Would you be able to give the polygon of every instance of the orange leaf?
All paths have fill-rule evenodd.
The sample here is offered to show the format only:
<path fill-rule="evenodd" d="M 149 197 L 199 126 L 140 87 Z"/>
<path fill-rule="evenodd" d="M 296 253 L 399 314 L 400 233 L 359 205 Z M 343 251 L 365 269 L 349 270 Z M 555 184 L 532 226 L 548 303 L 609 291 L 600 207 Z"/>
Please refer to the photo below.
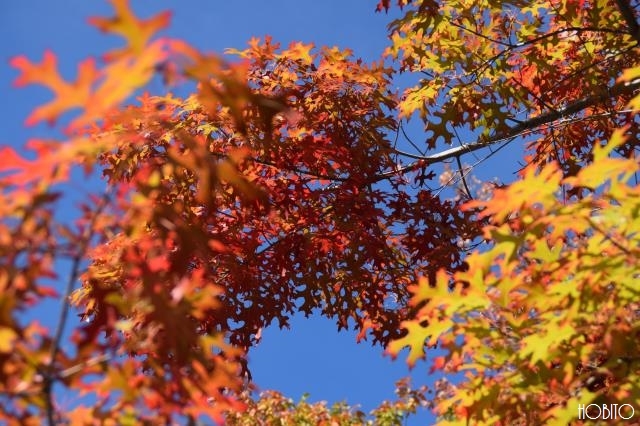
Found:
<path fill-rule="evenodd" d="M 10 64 L 21 71 L 21 75 L 15 80 L 14 84 L 19 87 L 29 84 L 40 84 L 50 89 L 56 95 L 54 100 L 35 109 L 33 113 L 26 120 L 26 125 L 32 125 L 44 120 L 52 123 L 62 114 L 71 109 L 84 106 L 90 97 L 91 88 L 98 76 L 94 60 L 88 59 L 79 64 L 77 81 L 72 83 L 65 81 L 60 75 L 57 69 L 57 63 L 55 55 L 51 51 L 46 51 L 43 60 L 40 64 L 31 63 L 25 56 L 19 56 L 12 59 Z"/>
<path fill-rule="evenodd" d="M 91 17 L 88 22 L 106 33 L 113 33 L 122 36 L 127 41 L 127 47 L 117 50 L 111 52 L 105 56 L 105 60 L 110 61 L 130 53 L 137 54 L 143 51 L 147 43 L 154 35 L 158 31 L 168 26 L 171 16 L 171 11 L 165 11 L 154 16 L 148 19 L 138 19 L 131 10 L 128 0 L 110 0 L 116 13 L 112 18 L 95 17 Z"/>
<path fill-rule="evenodd" d="M 436 371 L 437 370 L 443 370 L 446 364 L 446 358 L 443 356 L 438 356 L 433 359 L 432 365 L 430 369 L 430 373 L 432 373 Z"/>
<path fill-rule="evenodd" d="M 310 64 L 315 60 L 315 56 L 310 53 L 314 46 L 313 43 L 309 44 L 304 44 L 299 42 L 295 42 L 290 44 L 289 50 L 285 54 L 290 57 L 294 60 L 300 60 L 305 66 Z"/>
<path fill-rule="evenodd" d="M 167 54 L 164 48 L 164 43 L 157 41 L 148 46 L 132 60 L 126 58 L 110 63 L 104 70 L 105 77 L 86 104 L 86 111 L 84 115 L 76 119 L 73 124 L 77 126 L 87 124 L 104 116 L 106 112 L 128 98 L 136 90 L 145 86 L 154 75 L 155 67 L 166 59 Z"/>

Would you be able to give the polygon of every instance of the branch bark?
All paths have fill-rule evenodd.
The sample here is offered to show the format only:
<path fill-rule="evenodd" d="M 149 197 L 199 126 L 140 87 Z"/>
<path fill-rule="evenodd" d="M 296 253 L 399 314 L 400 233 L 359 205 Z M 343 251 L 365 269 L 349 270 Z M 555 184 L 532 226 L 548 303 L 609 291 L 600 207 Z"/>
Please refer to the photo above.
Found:
<path fill-rule="evenodd" d="M 576 101 L 561 109 L 548 112 L 522 122 L 505 131 L 486 139 L 448 149 L 432 155 L 422 156 L 412 156 L 417 160 L 405 166 L 376 176 L 371 183 L 378 182 L 396 175 L 407 173 L 432 164 L 439 163 L 449 159 L 457 158 L 463 155 L 477 151 L 481 149 L 516 137 L 521 134 L 583 110 L 611 98 L 625 94 L 629 94 L 640 88 L 640 79 L 632 82 L 618 83 L 608 89 Z"/>
<path fill-rule="evenodd" d="M 633 36 L 638 43 L 640 43 L 640 26 L 637 21 L 633 10 L 628 1 L 624 0 L 616 0 L 619 9 L 629 29 L 629 33 Z"/>

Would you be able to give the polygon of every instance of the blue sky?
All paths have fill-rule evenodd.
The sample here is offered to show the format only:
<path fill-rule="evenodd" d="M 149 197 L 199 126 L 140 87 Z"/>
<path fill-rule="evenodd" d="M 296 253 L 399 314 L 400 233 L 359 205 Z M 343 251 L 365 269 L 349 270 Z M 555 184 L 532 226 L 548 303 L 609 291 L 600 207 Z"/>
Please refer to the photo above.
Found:
<path fill-rule="evenodd" d="M 353 49 L 356 56 L 368 60 L 377 59 L 386 45 L 386 25 L 392 16 L 373 12 L 377 1 L 275 1 L 223 2 L 211 0 L 186 2 L 141 0 L 132 2 L 136 10 L 142 17 L 168 8 L 174 11 L 171 28 L 165 34 L 184 39 L 204 50 L 221 53 L 225 48 L 243 48 L 252 36 L 270 35 L 285 46 L 293 40 Z M 393 360 L 384 356 L 380 347 L 371 347 L 369 343 L 356 344 L 354 332 L 337 333 L 335 324 L 330 320 L 319 318 L 306 319 L 301 316 L 294 319 L 290 330 L 279 330 L 276 326 L 265 330 L 261 344 L 251 352 L 250 364 L 256 384 L 262 389 L 276 389 L 297 400 L 306 392 L 312 401 L 324 400 L 329 402 L 346 401 L 368 412 L 383 400 L 393 398 L 394 382 L 409 373 L 403 359 Z M 34 61 L 40 61 L 44 50 L 49 49 L 56 53 L 62 74 L 70 78 L 74 77 L 76 64 L 87 56 L 97 56 L 120 42 L 117 38 L 102 35 L 86 23 L 88 16 L 112 14 L 107 1 L 65 0 L 53 2 L 47 0 L 26 0 L 19 2 L 1 2 L 0 7 L 0 89 L 0 106 L 4 119 L 0 131 L 0 145 L 21 146 L 28 138 L 58 135 L 57 131 L 45 125 L 25 129 L 23 122 L 32 109 L 49 98 L 47 91 L 34 87 L 15 89 L 10 85 L 17 73 L 8 66 L 9 58 L 23 53 Z M 44 319 L 57 315 L 58 303 L 48 303 L 35 315 Z M 423 363 L 413 373 L 415 384 L 432 382 L 434 377 L 428 377 Z M 407 424 L 428 424 L 432 417 L 425 412 Z M 162 90 L 151 86 L 150 90 Z"/>

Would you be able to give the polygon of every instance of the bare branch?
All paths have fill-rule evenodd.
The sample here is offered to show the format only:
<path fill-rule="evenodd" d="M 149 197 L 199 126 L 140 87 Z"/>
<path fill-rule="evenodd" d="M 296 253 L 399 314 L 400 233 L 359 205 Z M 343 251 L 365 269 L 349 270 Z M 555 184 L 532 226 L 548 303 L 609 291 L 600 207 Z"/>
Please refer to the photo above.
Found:
<path fill-rule="evenodd" d="M 113 356 L 109 354 L 101 354 L 86 360 L 88 361 L 83 362 L 68 368 L 60 372 L 59 378 L 63 379 L 73 375 L 81 371 L 86 368 L 109 361 Z"/>
<path fill-rule="evenodd" d="M 473 199 L 473 197 L 467 183 L 464 169 L 463 169 L 461 161 L 459 156 L 455 158 L 457 159 L 456 160 L 463 185 L 463 186 L 469 199 Z"/>

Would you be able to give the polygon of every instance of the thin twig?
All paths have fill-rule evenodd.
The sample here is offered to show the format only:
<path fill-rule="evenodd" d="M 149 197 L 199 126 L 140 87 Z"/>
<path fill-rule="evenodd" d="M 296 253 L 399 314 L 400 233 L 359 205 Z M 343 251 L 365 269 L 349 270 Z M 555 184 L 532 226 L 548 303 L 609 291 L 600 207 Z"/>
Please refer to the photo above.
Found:
<path fill-rule="evenodd" d="M 616 247 L 625 254 L 627 255 L 631 255 L 632 254 L 630 250 L 617 241 L 606 231 L 599 226 L 590 218 L 589 217 L 588 221 L 591 226 L 597 231 L 599 232 Z"/>
<path fill-rule="evenodd" d="M 411 139 L 407 134 L 401 122 L 400 122 L 399 126 L 402 133 L 405 138 L 420 154 L 425 155 L 425 153 L 420 149 L 417 146 Z"/>
<path fill-rule="evenodd" d="M 462 164 L 460 158 L 461 157 L 457 155 L 456 160 L 463 185 L 469 199 L 473 199 L 473 197 L 467 183 L 465 173 L 463 169 Z"/>
<path fill-rule="evenodd" d="M 532 118 L 512 127 L 507 130 L 485 140 L 481 139 L 471 143 L 463 144 L 458 147 L 448 149 L 432 155 L 424 156 L 405 166 L 374 176 L 372 182 L 378 182 L 393 176 L 413 171 L 425 166 L 445 161 L 467 153 L 471 153 L 492 145 L 498 144 L 562 118 L 580 112 L 605 100 L 613 97 L 631 93 L 640 88 L 640 79 L 635 81 L 619 83 L 601 92 L 578 100 L 561 109 L 552 111 Z"/>
<path fill-rule="evenodd" d="M 80 246 L 72 260 L 71 272 L 67 281 L 64 293 L 63 293 L 61 309 L 49 356 L 49 363 L 45 371 L 44 380 L 43 391 L 45 395 L 46 409 L 46 414 L 49 426 L 55 426 L 53 399 L 53 383 L 61 377 L 52 375 L 54 367 L 55 361 L 60 350 L 60 345 L 68 317 L 70 306 L 69 299 L 74 288 L 75 283 L 79 276 L 80 272 L 80 265 L 88 248 L 93 234 L 95 222 L 106 206 L 109 199 L 108 194 L 104 194 L 103 203 L 96 209 L 89 223 L 83 231 L 80 242 Z"/>
<path fill-rule="evenodd" d="M 77 373 L 86 367 L 90 367 L 108 361 L 113 357 L 109 354 L 101 354 L 87 360 L 83 362 L 70 367 L 60 372 L 58 376 L 61 380 Z"/>

